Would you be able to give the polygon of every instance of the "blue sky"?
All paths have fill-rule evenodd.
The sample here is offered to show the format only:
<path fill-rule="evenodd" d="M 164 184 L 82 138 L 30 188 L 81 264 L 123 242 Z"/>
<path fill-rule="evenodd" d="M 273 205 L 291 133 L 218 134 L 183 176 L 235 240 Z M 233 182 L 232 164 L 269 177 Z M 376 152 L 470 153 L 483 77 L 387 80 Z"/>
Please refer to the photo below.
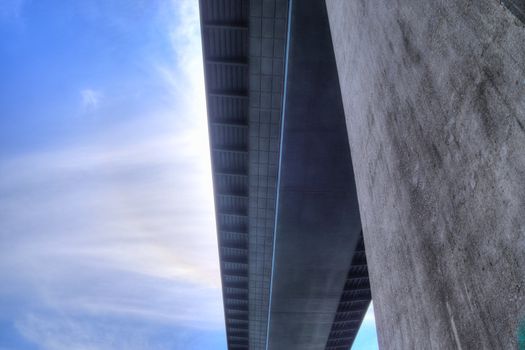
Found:
<path fill-rule="evenodd" d="M 216 241 L 203 85 L 203 79 L 197 1 L 193 0 L 46 0 L 1 0 L 0 6 L 0 350 L 104 350 L 108 349 L 161 350 L 226 349 Z M 363 323 L 373 330 L 373 313 Z M 353 349 L 369 350 L 378 348 L 364 344 Z M 365 341 L 376 339 L 368 334 Z"/>
<path fill-rule="evenodd" d="M 372 302 L 365 316 L 354 342 L 351 350 L 378 350 L 378 344 L 373 306 L 373 302 Z"/>

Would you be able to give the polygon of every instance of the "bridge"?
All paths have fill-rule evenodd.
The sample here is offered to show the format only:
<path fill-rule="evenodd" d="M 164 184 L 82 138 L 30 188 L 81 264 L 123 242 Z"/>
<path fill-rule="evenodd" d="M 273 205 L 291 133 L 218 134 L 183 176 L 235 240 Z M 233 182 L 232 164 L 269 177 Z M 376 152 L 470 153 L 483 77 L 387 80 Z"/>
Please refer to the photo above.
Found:
<path fill-rule="evenodd" d="M 261 2 L 259 7 L 250 5 L 248 0 L 204 0 L 200 3 L 209 126 L 227 338 L 229 349 L 349 349 L 371 299 L 352 164 L 339 85 L 326 8 L 323 1 L 311 2 L 311 6 L 292 7 L 284 0 Z"/>
<path fill-rule="evenodd" d="M 476 171 L 491 174 L 495 167 L 510 174 L 523 174 L 523 153 L 514 153 L 525 144 L 520 133 L 525 117 L 517 106 L 524 101 L 523 67 L 515 62 L 525 62 L 523 44 L 511 44 L 525 35 L 519 24 L 524 7 L 516 0 L 504 0 L 510 11 L 495 1 L 466 6 L 462 0 L 452 0 L 447 8 L 431 0 L 410 1 L 394 6 L 382 0 L 367 4 L 356 1 L 317 0 L 200 0 L 201 26 L 216 217 L 228 348 L 257 350 L 350 349 L 373 295 L 376 299 L 380 345 L 385 348 L 505 348 L 502 343 L 516 344 L 512 335 L 524 310 L 507 302 L 497 311 L 495 292 L 481 285 L 497 281 L 510 301 L 524 297 L 525 288 L 513 288 L 525 281 L 525 260 L 517 247 L 525 247 L 524 237 L 509 232 L 519 232 L 516 219 L 525 217 L 523 198 L 524 179 L 513 175 L 501 180 L 499 187 L 515 189 L 503 199 L 492 187 L 477 197 L 459 187 L 465 176 L 448 159 L 463 159 L 462 167 L 478 168 L 478 150 L 489 150 L 488 158 L 509 149 L 514 156 L 512 164 L 498 161 Z M 478 115 L 480 108 L 491 109 L 502 120 L 516 114 L 516 121 L 509 120 L 513 133 L 506 136 L 485 116 L 486 134 L 478 135 L 476 125 L 443 138 L 453 114 Z M 493 265 L 482 270 L 473 256 L 482 255 L 501 262 L 501 256 L 512 256 L 513 265 Z M 512 216 L 500 212 L 489 224 L 484 213 L 494 205 L 513 209 Z M 477 220 L 501 234 L 498 243 L 485 243 L 491 234 L 473 223 Z M 458 100 L 471 84 L 485 99 Z M 466 65 L 448 72 L 456 63 L 453 57 L 471 57 Z M 466 203 L 474 203 L 464 219 L 453 219 Z M 452 85 L 437 91 L 443 71 Z M 490 314 L 507 328 L 487 326 Z M 449 220 L 454 220 L 463 234 L 455 237 Z M 494 71 L 494 62 L 505 62 L 509 68 Z M 421 25 L 427 25 L 427 39 L 420 38 Z M 503 76 L 516 77 L 511 89 Z M 464 306 L 474 298 L 483 306 Z M 455 140 L 457 149 L 449 153 L 450 140 Z M 373 258 L 370 275 L 366 257 Z M 462 318 L 464 314 L 475 315 L 468 322 Z M 451 109 L 450 101 L 457 101 L 459 107 Z"/>

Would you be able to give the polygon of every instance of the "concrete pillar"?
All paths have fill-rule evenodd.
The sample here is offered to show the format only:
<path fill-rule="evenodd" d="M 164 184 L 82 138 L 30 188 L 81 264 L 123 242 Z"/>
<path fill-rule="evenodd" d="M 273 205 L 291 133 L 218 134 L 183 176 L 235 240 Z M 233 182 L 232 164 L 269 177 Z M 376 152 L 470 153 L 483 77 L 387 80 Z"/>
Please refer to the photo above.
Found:
<path fill-rule="evenodd" d="M 525 26 L 497 0 L 402 0 L 327 0 L 327 5 L 345 111 L 367 253 L 380 347 L 386 349 L 517 349 L 517 329 L 525 314 Z"/>

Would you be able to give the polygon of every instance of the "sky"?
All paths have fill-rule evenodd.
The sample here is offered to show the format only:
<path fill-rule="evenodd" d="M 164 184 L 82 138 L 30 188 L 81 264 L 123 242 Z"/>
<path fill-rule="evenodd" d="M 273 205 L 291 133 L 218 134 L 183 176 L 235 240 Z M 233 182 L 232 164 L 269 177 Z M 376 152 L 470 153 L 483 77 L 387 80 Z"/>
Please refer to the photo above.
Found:
<path fill-rule="evenodd" d="M 373 301 L 369 307 L 366 314 L 352 346 L 351 350 L 379 350 L 376 329 L 375 319 L 373 305 Z"/>
<path fill-rule="evenodd" d="M 0 350 L 163 350 L 226 349 L 213 203 L 197 0 L 0 0 Z M 358 350 L 377 350 L 373 312 L 368 312 L 354 348 Z"/>

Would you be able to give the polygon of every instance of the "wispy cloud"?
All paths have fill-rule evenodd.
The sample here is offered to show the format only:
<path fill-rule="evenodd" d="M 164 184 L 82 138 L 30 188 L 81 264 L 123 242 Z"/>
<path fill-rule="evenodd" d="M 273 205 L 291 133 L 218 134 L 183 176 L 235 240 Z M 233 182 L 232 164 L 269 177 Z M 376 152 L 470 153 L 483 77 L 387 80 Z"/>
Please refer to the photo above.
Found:
<path fill-rule="evenodd" d="M 26 278 L 34 281 L 36 290 L 45 288 L 45 296 L 52 296 L 59 290 L 59 300 L 67 301 L 68 297 L 78 297 L 78 290 L 63 283 L 90 285 L 92 277 L 84 272 L 90 269 L 97 271 L 98 280 L 118 278 L 119 274 L 134 274 L 137 279 L 155 279 L 163 285 L 170 282 L 179 289 L 181 285 L 211 290 L 216 294 L 219 286 L 210 180 L 206 165 L 202 164 L 193 145 L 199 135 L 192 129 L 173 136 L 158 136 L 129 143 L 103 145 L 31 154 L 4 161 L 0 167 L 0 191 L 3 199 L 0 203 L 1 221 L 0 238 L 11 245 L 9 250 L 4 249 L 0 262 L 4 269 L 0 274 L 17 279 Z M 187 316 L 179 311 L 172 314 L 184 319 L 195 312 L 190 309 Z M 10 271 L 15 265 L 18 271 L 15 277 Z M 96 300 L 92 304 L 110 305 Z M 181 306 L 190 304 L 180 298 Z M 70 289 L 72 295 L 61 295 Z M 76 274 L 75 269 L 85 271 Z M 96 299 L 100 295 L 90 295 Z"/>
<path fill-rule="evenodd" d="M 17 322 L 16 327 L 26 338 L 38 343 L 38 348 L 44 350 L 113 350 L 117 349 L 136 350 L 158 350 L 221 349 L 220 342 L 201 339 L 207 335 L 217 336 L 216 334 L 203 332 L 195 333 L 187 329 L 182 329 L 162 328 L 145 324 L 139 324 L 131 322 L 116 322 L 110 319 L 95 321 L 89 318 L 77 318 L 66 316 L 57 316 L 41 314 L 29 314 Z"/>
<path fill-rule="evenodd" d="M 166 84 L 174 96 L 183 96 L 185 100 L 192 101 L 204 101 L 204 80 L 201 45 L 194 45 L 194 43 L 200 40 L 200 28 L 198 2 L 193 0 L 172 0 L 166 3 L 161 15 L 161 20 L 167 24 L 168 37 L 171 50 L 171 59 L 166 61 L 160 61 L 152 57 L 152 62 L 159 76 Z M 201 115 L 205 113 L 205 104 L 194 104 L 191 106 L 196 114 Z M 174 15 L 181 20 L 176 22 L 170 20 Z"/>
<path fill-rule="evenodd" d="M 145 349 L 158 350 L 165 349 L 148 343 L 148 336 L 144 330 L 139 329 L 132 333 L 128 333 L 126 328 L 118 325 L 98 325 L 91 322 L 81 321 L 72 318 L 64 317 L 46 317 L 30 314 L 17 321 L 16 326 L 19 331 L 28 339 L 33 341 L 38 344 L 41 349 L 50 350 L 68 350 L 72 349 L 81 350 L 110 350 L 115 349 L 115 347 L 133 350 L 141 350 Z"/>
<path fill-rule="evenodd" d="M 96 110 L 99 106 L 102 97 L 102 93 L 99 91 L 93 89 L 87 88 L 80 91 L 82 107 L 83 107 L 84 111 L 91 111 L 89 112 Z"/>
<path fill-rule="evenodd" d="M 160 17 L 165 16 L 171 52 L 168 58 L 151 58 L 150 69 L 158 74 L 173 99 L 172 103 L 134 117 L 131 122 L 110 124 L 95 134 L 86 134 L 67 144 L 56 143 L 51 148 L 3 156 L 0 163 L 0 274 L 3 286 L 0 290 L 0 307 L 6 306 L 0 321 L 12 320 L 21 335 L 44 350 L 169 349 L 195 349 L 181 340 L 180 346 L 173 340 L 181 329 L 222 334 L 224 327 L 214 218 L 210 165 L 204 101 L 204 91 L 196 1 L 174 1 L 169 4 L 169 13 L 159 12 Z M 87 87 L 79 90 L 80 105 L 85 111 L 94 113 L 111 103 L 110 89 Z M 152 334 L 169 327 L 170 343 L 151 342 Z"/>
<path fill-rule="evenodd" d="M 96 147 L 86 146 L 23 155 L 4 160 L 0 166 L 0 238 L 2 242 L 0 258 L 0 274 L 6 286 L 0 293 L 0 300 L 24 298 L 52 315 L 89 315 L 93 317 L 113 317 L 165 325 L 212 329 L 223 328 L 217 253 L 209 168 L 195 144 L 203 142 L 206 134 L 194 128 L 171 135 L 151 135 L 140 140 L 130 134 L 126 138 L 134 142 L 115 142 L 108 140 Z M 40 338 L 48 334 L 45 319 L 33 319 L 26 309 L 16 310 L 16 321 L 25 336 L 48 345 L 45 349 L 59 350 L 68 348 L 71 340 Z M 60 323 L 56 325 L 64 334 L 72 333 Z M 89 345 L 85 349 L 106 349 Z"/>

